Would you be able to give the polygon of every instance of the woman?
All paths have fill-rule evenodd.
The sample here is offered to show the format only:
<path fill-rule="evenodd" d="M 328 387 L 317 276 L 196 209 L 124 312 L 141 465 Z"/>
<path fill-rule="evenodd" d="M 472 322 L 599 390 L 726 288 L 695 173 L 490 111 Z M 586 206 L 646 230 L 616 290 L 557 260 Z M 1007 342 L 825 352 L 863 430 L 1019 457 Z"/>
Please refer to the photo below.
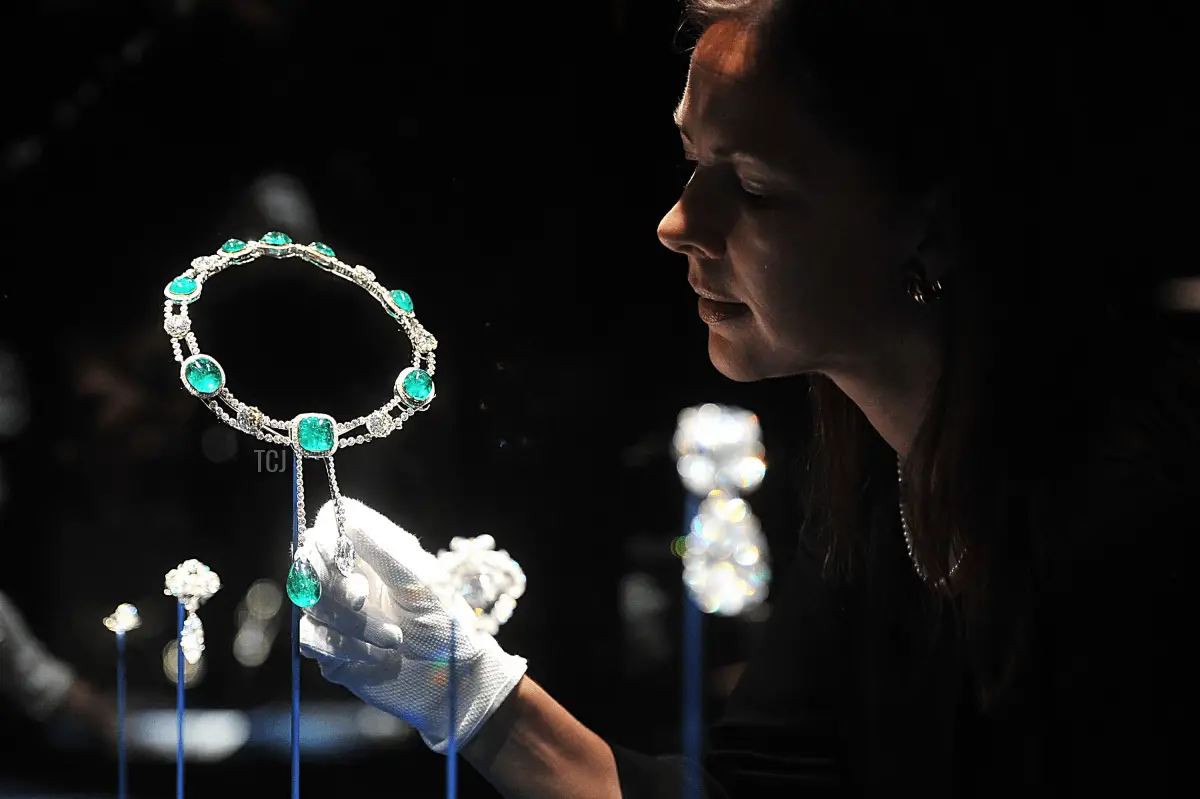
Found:
<path fill-rule="evenodd" d="M 816 423 L 809 522 L 789 595 L 779 598 L 764 645 L 713 732 L 702 781 L 707 796 L 852 795 L 913 788 L 923 796 L 996 794 L 1035 789 L 1061 794 L 1136 781 L 1145 796 L 1179 776 L 1175 727 L 1186 718 L 1181 540 L 1196 529 L 1200 388 L 1196 360 L 1160 344 L 1141 292 L 1150 273 L 1128 257 L 1150 254 L 1137 215 L 1152 198 L 1120 193 L 1137 181 L 1113 156 L 1147 157 L 1130 138 L 1109 137 L 1114 107 L 1133 113 L 1114 76 L 1101 72 L 1104 39 L 1087 52 L 1101 19 L 1054 20 L 1046 4 L 1024 19 L 1016 4 L 793 2 L 694 0 L 691 17 L 702 26 L 676 119 L 695 172 L 658 231 L 665 246 L 686 256 L 715 367 L 735 381 L 810 374 Z M 347 519 L 373 588 L 368 596 L 348 596 L 339 579 L 302 622 L 303 645 L 329 679 L 416 725 L 434 751 L 445 751 L 451 730 L 438 657 L 445 659 L 452 615 L 468 612 L 463 602 L 437 599 L 438 565 L 414 538 L 355 502 Z M 459 696 L 453 724 L 465 757 L 508 797 L 676 796 L 691 770 L 677 761 L 646 757 L 604 743 L 525 677 L 525 663 L 488 638 L 459 634 L 455 640 Z M 335 535 L 328 508 L 315 525 L 324 574 Z M 1109 127 L 1088 127 L 1086 114 L 1108 107 Z"/>

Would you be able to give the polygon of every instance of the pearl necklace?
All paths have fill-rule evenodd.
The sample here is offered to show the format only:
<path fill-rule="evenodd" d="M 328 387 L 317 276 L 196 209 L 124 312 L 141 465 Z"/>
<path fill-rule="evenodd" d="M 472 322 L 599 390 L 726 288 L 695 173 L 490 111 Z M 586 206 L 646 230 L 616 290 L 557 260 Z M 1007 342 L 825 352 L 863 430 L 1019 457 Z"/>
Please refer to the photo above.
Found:
<path fill-rule="evenodd" d="M 906 545 L 907 552 L 918 576 L 924 582 L 929 582 L 928 574 L 920 562 L 914 550 L 914 543 L 912 534 L 905 510 L 904 497 L 904 485 L 902 465 L 898 457 L 897 462 L 897 472 L 899 491 L 899 513 Z M 950 571 L 946 578 L 942 578 L 937 581 L 938 587 L 944 587 L 949 579 L 953 579 L 961 563 L 961 558 L 956 558 L 951 552 L 951 566 Z"/>

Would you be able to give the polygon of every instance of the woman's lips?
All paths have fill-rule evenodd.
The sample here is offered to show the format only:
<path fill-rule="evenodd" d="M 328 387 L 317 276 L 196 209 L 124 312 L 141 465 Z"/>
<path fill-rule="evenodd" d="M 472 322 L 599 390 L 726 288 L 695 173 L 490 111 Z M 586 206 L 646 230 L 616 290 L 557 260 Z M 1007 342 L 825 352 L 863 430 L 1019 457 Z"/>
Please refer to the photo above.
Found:
<path fill-rule="evenodd" d="M 744 316 L 750 312 L 749 307 L 743 303 L 719 301 L 702 297 L 698 301 L 698 312 L 700 317 L 706 324 L 715 325 Z"/>

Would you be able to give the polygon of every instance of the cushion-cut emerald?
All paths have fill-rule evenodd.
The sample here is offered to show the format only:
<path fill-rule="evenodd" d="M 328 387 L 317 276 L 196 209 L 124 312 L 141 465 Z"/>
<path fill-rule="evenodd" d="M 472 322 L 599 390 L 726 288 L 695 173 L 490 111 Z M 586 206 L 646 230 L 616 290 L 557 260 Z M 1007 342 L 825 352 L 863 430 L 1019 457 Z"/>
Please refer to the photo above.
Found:
<path fill-rule="evenodd" d="M 264 244 L 274 246 L 280 246 L 287 245 L 292 243 L 292 238 L 283 232 L 272 231 L 265 234 L 260 241 Z"/>
<path fill-rule="evenodd" d="M 407 397 L 418 403 L 423 403 L 430 398 L 433 392 L 433 380 L 427 372 L 421 369 L 412 369 L 404 378 L 402 382 L 402 390 Z"/>
<path fill-rule="evenodd" d="M 247 247 L 247 242 L 237 239 L 229 239 L 221 246 L 221 251 L 230 254 L 239 252 Z"/>
<path fill-rule="evenodd" d="M 312 415 L 301 417 L 297 423 L 297 442 L 302 449 L 314 454 L 323 454 L 333 450 L 335 442 L 335 434 L 333 421 L 327 417 L 323 416 Z"/>
<path fill-rule="evenodd" d="M 184 276 L 180 276 L 173 280 L 169 287 L 169 291 L 173 294 L 184 296 L 190 295 L 196 291 L 197 285 L 197 281 L 192 278 Z"/>
<path fill-rule="evenodd" d="M 327 244 L 317 241 L 319 242 L 312 242 L 309 247 L 328 257 L 335 257 L 335 251 Z"/>
<path fill-rule="evenodd" d="M 224 382 L 224 376 L 220 366 L 213 360 L 207 357 L 199 356 L 190 360 L 184 367 L 184 376 L 188 384 L 197 392 L 203 395 L 213 394 L 220 390 Z"/>
<path fill-rule="evenodd" d="M 390 291 L 389 295 L 393 303 L 402 310 L 408 312 L 412 312 L 414 308 L 413 302 L 411 296 L 406 292 L 398 289 Z"/>
<path fill-rule="evenodd" d="M 294 561 L 289 571 L 286 581 L 286 591 L 290 600 L 297 606 L 301 608 L 313 607 L 321 598 L 321 584 L 314 568 L 304 557 Z"/>

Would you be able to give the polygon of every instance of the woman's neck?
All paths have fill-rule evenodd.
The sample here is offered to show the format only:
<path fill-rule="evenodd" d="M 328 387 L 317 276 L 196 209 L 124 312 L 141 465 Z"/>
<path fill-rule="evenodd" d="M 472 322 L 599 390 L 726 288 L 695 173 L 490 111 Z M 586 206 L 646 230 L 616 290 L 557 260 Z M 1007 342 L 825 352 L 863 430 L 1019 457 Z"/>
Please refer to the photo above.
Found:
<path fill-rule="evenodd" d="M 844 369 L 831 370 L 827 375 L 865 415 L 868 421 L 902 460 L 907 456 L 927 413 L 942 367 L 941 347 L 933 330 L 918 328 L 895 338 L 887 349 Z"/>

